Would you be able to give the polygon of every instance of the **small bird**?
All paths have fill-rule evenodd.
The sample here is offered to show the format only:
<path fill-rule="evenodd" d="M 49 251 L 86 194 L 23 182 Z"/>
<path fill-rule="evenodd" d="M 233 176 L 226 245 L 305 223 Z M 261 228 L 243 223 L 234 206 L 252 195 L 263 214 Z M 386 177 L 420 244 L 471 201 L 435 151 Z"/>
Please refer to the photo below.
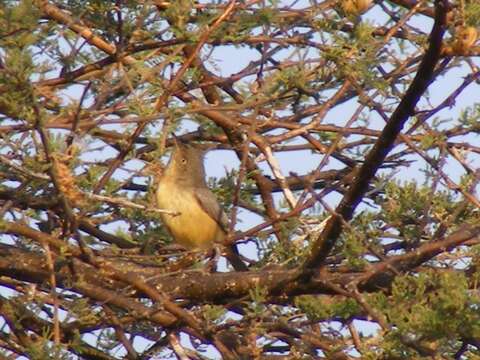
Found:
<path fill-rule="evenodd" d="M 189 249 L 211 249 L 215 243 L 222 243 L 226 237 L 228 230 L 228 218 L 212 192 L 208 187 L 205 179 L 204 156 L 204 151 L 197 146 L 183 143 L 174 136 L 174 149 L 168 164 L 159 179 L 156 192 L 157 204 L 159 208 L 176 212 L 178 215 L 162 214 L 161 219 L 176 242 Z M 246 270 L 246 266 L 239 258 L 235 246 L 227 250 L 227 257 L 236 270 Z"/>

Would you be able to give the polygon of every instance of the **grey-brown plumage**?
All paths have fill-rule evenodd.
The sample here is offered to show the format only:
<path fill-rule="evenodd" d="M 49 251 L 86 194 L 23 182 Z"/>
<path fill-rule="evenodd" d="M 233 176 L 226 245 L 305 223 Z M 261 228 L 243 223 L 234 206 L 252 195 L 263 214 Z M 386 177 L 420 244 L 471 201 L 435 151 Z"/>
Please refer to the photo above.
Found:
<path fill-rule="evenodd" d="M 211 218 L 215 219 L 215 220 L 225 233 L 229 232 L 228 231 L 228 219 L 225 213 L 219 204 L 214 194 L 209 189 L 201 188 L 196 188 L 195 195 L 200 205 Z"/>

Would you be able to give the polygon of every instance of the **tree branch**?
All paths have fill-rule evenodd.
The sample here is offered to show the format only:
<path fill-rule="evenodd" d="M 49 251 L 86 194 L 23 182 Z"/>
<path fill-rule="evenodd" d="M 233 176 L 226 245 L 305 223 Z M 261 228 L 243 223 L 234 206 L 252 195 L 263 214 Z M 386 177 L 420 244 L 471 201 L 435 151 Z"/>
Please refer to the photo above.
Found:
<path fill-rule="evenodd" d="M 371 181 L 387 155 L 393 148 L 396 140 L 406 122 L 414 113 L 415 107 L 422 95 L 433 80 L 434 70 L 440 58 L 443 37 L 446 27 L 448 0 L 435 0 L 435 21 L 429 39 L 429 47 L 421 63 L 414 79 L 373 147 L 367 155 L 364 163 L 359 169 L 355 169 L 355 177 L 352 184 L 326 225 L 324 230 L 314 242 L 310 256 L 306 260 L 303 265 L 304 270 L 315 268 L 321 265 L 329 254 L 337 240 L 342 230 L 342 223 L 351 219 L 356 208 L 365 194 Z M 305 271 L 303 275 L 310 276 L 311 272 Z"/>

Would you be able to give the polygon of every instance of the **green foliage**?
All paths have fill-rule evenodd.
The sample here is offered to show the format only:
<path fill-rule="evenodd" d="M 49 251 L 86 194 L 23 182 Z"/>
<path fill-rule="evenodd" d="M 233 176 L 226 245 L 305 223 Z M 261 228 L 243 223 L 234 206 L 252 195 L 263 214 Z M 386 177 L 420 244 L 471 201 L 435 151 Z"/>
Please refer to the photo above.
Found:
<path fill-rule="evenodd" d="M 122 238 L 128 241 L 132 241 L 131 234 L 127 232 L 123 229 L 121 227 L 117 227 L 113 232 L 116 237 Z"/>
<path fill-rule="evenodd" d="M 356 25 L 355 31 L 347 36 L 337 32 L 332 35 L 333 44 L 324 50 L 323 55 L 327 60 L 336 64 L 338 77 L 351 79 L 358 82 L 361 81 L 363 85 L 372 87 L 382 91 L 386 89 L 388 84 L 378 72 L 375 66 L 378 60 L 378 44 L 372 34 L 373 28 L 369 23 L 363 22 Z"/>
<path fill-rule="evenodd" d="M 1 297 L 1 303 L 2 313 L 7 315 L 12 322 L 8 325 L 12 325 L 17 329 L 23 331 L 27 330 L 29 322 L 37 315 L 41 314 L 42 308 L 45 304 L 41 303 L 38 299 L 32 299 L 27 296 L 20 295 L 9 299 Z M 25 336 L 25 354 L 29 359 L 38 360 L 49 358 L 60 359 L 68 359 L 68 353 L 64 352 L 62 347 L 57 346 L 51 342 L 52 336 L 52 327 L 48 326 L 47 322 L 43 323 L 37 322 L 35 325 L 40 327 L 41 336 L 31 339 Z"/>
<path fill-rule="evenodd" d="M 40 14 L 30 1 L 21 1 L 6 5 L 0 9 L 0 47 L 4 52 L 3 60 L 8 71 L 0 71 L 0 107 L 6 110 L 12 118 L 24 119 L 32 123 L 38 120 L 33 110 L 32 106 L 35 102 L 35 92 L 30 82 L 35 71 L 41 71 L 43 67 L 34 60 L 33 47 L 39 40 L 41 33 L 37 27 L 38 18 Z"/>
<path fill-rule="evenodd" d="M 329 320 L 348 319 L 361 313 L 361 308 L 355 300 L 350 298 L 342 298 L 340 297 L 334 301 L 330 298 L 325 296 L 303 295 L 295 297 L 294 303 L 296 307 L 306 315 L 309 320 L 315 322 Z"/>
<path fill-rule="evenodd" d="M 118 30 L 120 25 L 119 18 L 118 3 L 110 0 L 69 0 L 69 5 L 72 10 L 73 16 L 76 19 L 80 17 L 85 20 L 98 31 L 101 31 L 100 36 L 112 42 L 118 41 Z M 121 22 L 122 34 L 124 39 L 130 37 L 136 27 L 135 23 L 138 18 L 145 17 L 141 12 L 141 8 L 137 1 L 127 0 L 122 2 Z"/>
<path fill-rule="evenodd" d="M 101 315 L 96 312 L 92 312 L 88 299 L 82 298 L 77 298 L 69 304 L 69 312 L 67 315 L 67 319 L 71 321 L 77 321 L 81 324 L 95 324 L 99 319 Z"/>
<path fill-rule="evenodd" d="M 341 243 L 343 243 L 342 254 L 345 258 L 348 265 L 352 270 L 360 270 L 369 263 L 363 256 L 365 252 L 366 237 L 364 233 L 359 229 L 355 228 L 356 229 L 349 229 L 345 231 L 342 237 Z"/>
<path fill-rule="evenodd" d="M 157 226 L 148 224 L 145 229 L 140 228 L 136 230 L 134 235 L 130 236 L 139 244 L 141 244 L 143 253 L 148 254 L 155 254 L 157 249 L 162 246 L 168 245 L 172 243 L 172 238 L 168 233 L 165 227 L 161 225 L 160 221 L 156 222 Z M 158 260 L 161 261 L 160 257 Z"/>
<path fill-rule="evenodd" d="M 207 183 L 227 211 L 232 207 L 233 203 L 234 192 L 236 191 L 238 175 L 238 171 L 234 169 L 226 172 L 225 176 L 221 178 L 209 178 Z M 247 179 L 242 182 L 240 188 L 239 198 L 246 203 L 254 207 L 260 206 L 252 193 L 254 189 L 255 185 L 254 181 L 247 175 Z"/>
<path fill-rule="evenodd" d="M 233 198 L 236 185 L 235 181 L 237 172 L 234 170 L 230 171 L 226 171 L 225 176 L 219 179 L 210 177 L 207 182 L 209 186 L 220 201 L 220 202 L 224 207 L 225 209 L 229 209 L 233 202 Z"/>
<path fill-rule="evenodd" d="M 435 145 L 441 142 L 445 142 L 445 136 L 440 135 L 436 133 L 428 133 L 430 134 L 426 134 L 422 135 L 422 138 L 420 143 L 423 150 L 426 150 L 431 148 Z"/>
<path fill-rule="evenodd" d="M 202 314 L 201 314 L 204 320 L 208 322 L 221 323 L 225 318 L 226 313 L 227 313 L 226 309 L 222 306 L 218 306 L 212 305 L 207 304 L 207 305 L 202 306 Z"/>
<path fill-rule="evenodd" d="M 309 253 L 309 245 L 311 245 L 299 231 L 300 225 L 299 220 L 293 217 L 285 220 L 278 224 L 278 225 L 283 241 L 272 241 L 272 237 L 263 238 L 257 237 L 258 241 L 261 245 L 262 249 L 262 256 L 263 260 L 256 265 L 260 267 L 269 264 L 280 264 L 286 268 L 295 266 L 300 264 L 302 259 Z M 308 231 L 308 229 L 304 229 L 304 231 Z"/>
<path fill-rule="evenodd" d="M 256 286 L 249 291 L 249 296 L 251 301 L 248 304 L 248 309 L 250 316 L 256 317 L 260 317 L 265 315 L 266 305 L 268 293 L 268 289 Z"/>
<path fill-rule="evenodd" d="M 243 12 L 237 17 L 235 22 L 227 23 L 221 25 L 215 35 L 219 40 L 226 41 L 239 42 L 247 38 L 251 35 L 251 31 L 260 27 L 263 25 L 269 25 L 274 23 L 278 20 L 275 17 L 276 12 L 271 8 L 265 7 L 253 12 Z"/>
<path fill-rule="evenodd" d="M 68 360 L 71 358 L 67 352 L 63 352 L 57 347 L 52 345 L 51 341 L 48 340 L 48 335 L 44 334 L 45 336 L 39 339 L 35 342 L 31 342 L 26 348 L 26 354 L 28 355 L 28 359 L 35 360 L 53 359 L 58 360 Z"/>
<path fill-rule="evenodd" d="M 27 156 L 23 159 L 25 167 L 29 170 L 33 172 L 42 174 L 47 173 L 47 172 L 50 167 L 50 165 L 38 156 Z"/>
<path fill-rule="evenodd" d="M 20 118 L 24 118 L 33 124 L 37 119 L 33 111 L 32 106 L 34 95 L 34 91 L 30 83 L 30 78 L 34 70 L 34 66 L 30 50 L 19 47 L 17 48 L 6 49 L 4 61 L 6 65 L 11 70 L 8 72 L 0 71 L 0 86 L 4 87 L 4 91 L 0 95 L 0 106 L 5 107 L 10 113 L 15 114 Z"/>
<path fill-rule="evenodd" d="M 24 48 L 34 44 L 38 39 L 36 31 L 37 29 L 37 22 L 40 14 L 37 8 L 32 5 L 32 1 L 24 0 L 12 2 L 4 1 L 1 8 L 0 6 L 0 43 L 2 48 L 14 48 L 19 47 Z"/>
<path fill-rule="evenodd" d="M 475 103 L 475 104 L 469 107 L 464 108 L 461 112 L 459 118 L 460 123 L 467 128 L 470 128 L 477 133 L 480 132 L 480 103 Z"/>
<path fill-rule="evenodd" d="M 465 10 L 464 15 L 465 19 L 465 23 L 467 26 L 471 26 L 476 27 L 480 26 L 480 3 L 478 3 L 478 1 L 473 0 L 467 1 L 469 0 L 465 1 Z"/>
<path fill-rule="evenodd" d="M 187 39 L 193 42 L 198 35 L 198 32 L 192 31 L 195 29 L 191 28 L 189 30 L 188 22 L 189 18 L 190 18 L 194 3 L 192 0 L 180 0 L 170 4 L 168 7 L 163 13 L 167 20 L 169 21 L 170 29 L 176 37 Z"/>
<path fill-rule="evenodd" d="M 411 275 L 400 276 L 395 279 L 392 288 L 392 295 L 388 300 L 384 310 L 394 327 L 391 333 L 387 337 L 388 345 L 386 349 L 391 354 L 397 354 L 412 351 L 405 348 L 405 339 L 409 339 L 425 347 L 435 344 L 435 348 L 444 347 L 447 352 L 452 340 L 452 334 L 468 338 L 478 336 L 480 332 L 480 317 L 478 310 L 480 303 L 480 297 L 476 293 L 469 290 L 467 279 L 462 273 L 451 270 L 439 271 L 433 270 Z"/>
<path fill-rule="evenodd" d="M 457 204 L 453 200 L 449 193 L 441 191 L 437 191 L 433 195 L 431 188 L 426 186 L 422 187 L 415 182 L 406 183 L 401 185 L 395 182 L 388 182 L 385 187 L 385 193 L 380 201 L 381 209 L 380 218 L 384 223 L 397 230 L 405 240 L 412 242 L 419 241 L 425 236 L 430 235 L 425 231 L 429 230 L 434 231 L 436 224 L 449 222 Z M 429 226 L 428 230 L 423 224 L 421 219 L 428 219 Z"/>

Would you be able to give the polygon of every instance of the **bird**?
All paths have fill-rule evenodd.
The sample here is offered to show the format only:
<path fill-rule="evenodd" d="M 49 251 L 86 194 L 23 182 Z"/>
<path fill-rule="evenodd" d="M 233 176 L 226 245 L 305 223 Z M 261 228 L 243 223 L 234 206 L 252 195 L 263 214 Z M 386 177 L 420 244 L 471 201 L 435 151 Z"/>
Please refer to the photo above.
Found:
<path fill-rule="evenodd" d="M 185 143 L 178 138 L 174 137 L 174 147 L 169 162 L 158 179 L 156 193 L 157 206 L 161 209 L 169 210 L 175 214 L 167 213 L 161 214 L 161 220 L 175 241 L 177 243 L 188 249 L 211 249 L 216 244 L 222 244 L 226 238 L 228 231 L 228 219 L 216 197 L 207 184 L 205 177 L 204 155 L 205 151 L 195 144 Z M 235 269 L 243 271 L 247 269 L 245 264 L 240 260 L 236 246 L 227 248 L 226 256 Z"/>

